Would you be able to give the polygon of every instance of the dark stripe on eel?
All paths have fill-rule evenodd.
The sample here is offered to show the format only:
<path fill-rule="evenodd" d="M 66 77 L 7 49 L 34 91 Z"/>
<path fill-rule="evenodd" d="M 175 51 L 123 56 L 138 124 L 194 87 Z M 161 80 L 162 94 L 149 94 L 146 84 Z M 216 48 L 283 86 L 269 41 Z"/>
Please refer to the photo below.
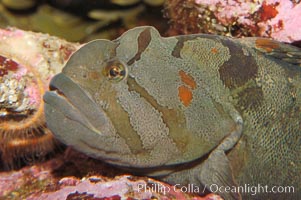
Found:
<path fill-rule="evenodd" d="M 169 134 L 177 146 L 179 150 L 184 150 L 186 146 L 189 142 L 189 135 L 191 135 L 192 134 L 188 132 L 186 128 L 186 122 L 185 117 L 183 113 L 174 109 L 169 109 L 159 104 L 158 103 L 155 98 L 148 93 L 145 89 L 138 84 L 134 78 L 129 77 L 127 81 L 129 89 L 129 91 L 134 91 L 140 94 L 141 98 L 144 98 L 151 106 L 162 114 L 162 119 L 164 123 L 169 129 Z"/>
<path fill-rule="evenodd" d="M 196 34 L 194 35 L 183 35 L 175 37 L 178 41 L 172 51 L 171 55 L 177 58 L 181 58 L 181 51 L 183 47 L 185 42 L 187 41 L 194 40 L 198 38 L 204 39 L 208 39 L 215 40 L 216 38 L 217 37 L 213 35 L 201 34 Z"/>
<path fill-rule="evenodd" d="M 127 63 L 129 65 L 133 64 L 134 62 L 139 60 L 141 57 L 141 55 L 145 50 L 148 46 L 151 40 L 151 37 L 150 28 L 147 28 L 139 34 L 138 39 L 138 50 L 134 57 L 130 59 Z"/>
<path fill-rule="evenodd" d="M 187 35 L 183 36 L 176 37 L 176 38 L 178 41 L 175 46 L 172 52 L 172 56 L 176 57 L 177 58 L 181 58 L 181 55 L 180 54 L 185 42 L 191 40 L 193 40 L 199 36 L 196 35 Z"/>
<path fill-rule="evenodd" d="M 130 122 L 130 120 L 129 113 L 124 110 L 124 109 L 118 101 L 116 101 L 117 97 L 116 92 L 111 90 L 109 95 L 107 95 L 103 93 L 100 94 L 99 99 L 105 99 L 108 103 L 110 105 L 106 110 L 106 114 L 112 123 L 119 136 L 124 139 L 126 143 L 130 149 L 132 153 L 133 154 L 137 154 L 142 153 L 146 150 L 143 149 L 142 142 L 139 135 L 138 134 L 133 128 Z"/>
<path fill-rule="evenodd" d="M 255 60 L 252 56 L 248 56 L 244 55 L 242 48 L 242 47 L 235 43 L 227 39 L 220 40 L 225 46 L 229 48 L 231 57 L 228 61 L 224 62 L 224 63 L 219 69 L 220 78 L 223 82 L 226 87 L 232 89 L 242 86 L 250 80 L 255 78 L 257 76 L 258 70 L 258 66 Z"/>

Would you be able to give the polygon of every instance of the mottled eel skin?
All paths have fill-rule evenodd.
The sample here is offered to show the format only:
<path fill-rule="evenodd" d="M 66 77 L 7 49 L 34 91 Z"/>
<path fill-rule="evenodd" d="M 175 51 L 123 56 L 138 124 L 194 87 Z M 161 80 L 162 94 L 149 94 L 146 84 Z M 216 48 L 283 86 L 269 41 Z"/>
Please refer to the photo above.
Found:
<path fill-rule="evenodd" d="M 301 50 L 272 40 L 260 38 L 231 39 L 225 37 L 199 34 L 164 38 L 153 27 L 138 27 L 127 32 L 114 41 L 96 40 L 85 45 L 72 56 L 61 73 L 54 77 L 50 85 L 50 91 L 44 97 L 47 124 L 59 140 L 93 157 L 143 175 L 153 176 L 174 184 L 192 184 L 209 187 L 212 183 L 221 186 L 267 186 L 271 190 L 273 186 L 294 186 L 294 192 L 276 193 L 262 191 L 254 196 L 249 192 L 218 192 L 227 199 L 301 199 L 301 158 L 301 129 L 300 125 L 301 115 Z"/>

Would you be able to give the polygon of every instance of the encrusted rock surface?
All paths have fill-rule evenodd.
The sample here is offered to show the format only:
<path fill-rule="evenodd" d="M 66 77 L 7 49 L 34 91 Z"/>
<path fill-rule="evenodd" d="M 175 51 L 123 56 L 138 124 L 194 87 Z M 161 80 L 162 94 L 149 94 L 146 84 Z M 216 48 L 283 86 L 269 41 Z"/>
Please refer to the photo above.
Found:
<path fill-rule="evenodd" d="M 170 34 L 181 34 L 198 33 L 198 32 L 224 35 L 237 37 L 250 36 L 254 36 L 269 37 L 279 41 L 291 43 L 301 40 L 301 23 L 300 19 L 301 11 L 301 1 L 283 0 L 256 0 L 252 1 L 248 0 L 189 0 L 185 1 L 175 0 L 167 0 L 166 9 L 167 17 L 170 18 L 171 24 Z"/>
<path fill-rule="evenodd" d="M 11 200 L 15 199 L 38 200 L 63 200 L 61 199 L 74 200 L 78 199 L 94 200 L 145 199 L 158 199 L 167 200 L 171 199 L 213 200 L 223 200 L 217 195 L 211 194 L 201 197 L 196 194 L 188 193 L 184 188 L 180 189 L 162 182 L 157 181 L 153 179 L 145 177 L 138 177 L 129 175 L 119 170 L 106 165 L 101 162 L 92 159 L 69 148 L 65 154 L 59 155 L 49 161 L 31 166 L 25 167 L 18 171 L 0 172 L 0 199 Z"/>
<path fill-rule="evenodd" d="M 48 90 L 48 84 L 53 75 L 61 71 L 65 62 L 69 57 L 79 46 L 79 44 L 69 42 L 46 34 L 37 33 L 11 28 L 0 29 L 0 125 L 0 168 L 11 168 L 17 162 L 30 162 L 34 159 L 42 158 L 54 148 L 55 142 L 50 131 L 46 128 L 43 110 L 44 106 L 42 99 L 44 92 Z"/>

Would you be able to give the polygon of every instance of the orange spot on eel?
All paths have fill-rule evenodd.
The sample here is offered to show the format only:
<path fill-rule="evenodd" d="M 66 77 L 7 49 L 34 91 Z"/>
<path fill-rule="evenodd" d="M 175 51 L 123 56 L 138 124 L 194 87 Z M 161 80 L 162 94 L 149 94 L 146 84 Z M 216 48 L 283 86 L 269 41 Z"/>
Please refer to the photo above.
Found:
<path fill-rule="evenodd" d="M 255 42 L 257 48 L 259 48 L 263 49 L 267 52 L 269 53 L 270 52 L 274 50 L 272 49 L 276 49 L 279 48 L 279 44 L 276 42 L 272 40 L 263 38 L 258 38 Z"/>
<path fill-rule="evenodd" d="M 185 73 L 183 70 L 180 70 L 179 73 L 181 79 L 183 83 L 190 87 L 191 89 L 195 89 L 196 87 L 196 83 L 192 76 L 189 76 L 191 75 Z"/>
<path fill-rule="evenodd" d="M 218 49 L 214 48 L 213 49 L 212 47 L 211 52 L 214 54 L 218 53 Z"/>
<path fill-rule="evenodd" d="M 181 85 L 178 89 L 178 95 L 180 99 L 185 107 L 189 106 L 189 105 L 191 102 L 193 97 L 192 92 L 188 87 L 182 85 L 182 87 Z"/>

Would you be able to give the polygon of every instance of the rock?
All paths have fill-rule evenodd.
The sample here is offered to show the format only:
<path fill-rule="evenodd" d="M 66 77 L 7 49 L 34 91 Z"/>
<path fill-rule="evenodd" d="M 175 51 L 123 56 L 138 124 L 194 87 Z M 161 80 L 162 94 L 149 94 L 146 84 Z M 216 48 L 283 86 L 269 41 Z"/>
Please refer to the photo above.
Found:
<path fill-rule="evenodd" d="M 44 116 L 44 105 L 42 98 L 44 92 L 48 90 L 48 84 L 53 75 L 60 72 L 65 62 L 74 51 L 79 47 L 79 44 L 73 43 L 45 34 L 37 33 L 11 28 L 0 29 L 0 103 L 0 168 L 13 168 L 19 166 L 15 163 L 29 163 L 43 157 L 53 150 L 56 143 L 50 131 L 46 128 Z"/>
<path fill-rule="evenodd" d="M 237 1 L 231 1 L 215 0 L 211 1 L 205 0 L 200 0 L 176 1 L 168 0 L 166 4 L 166 12 L 171 21 L 171 27 L 170 34 L 186 34 L 199 32 L 217 34 L 237 37 L 252 36 L 269 37 L 279 41 L 291 43 L 301 40 L 301 22 L 299 19 L 301 12 L 301 5 L 300 1 L 282 0 L 259 0 L 251 1 L 247 0 Z"/>

